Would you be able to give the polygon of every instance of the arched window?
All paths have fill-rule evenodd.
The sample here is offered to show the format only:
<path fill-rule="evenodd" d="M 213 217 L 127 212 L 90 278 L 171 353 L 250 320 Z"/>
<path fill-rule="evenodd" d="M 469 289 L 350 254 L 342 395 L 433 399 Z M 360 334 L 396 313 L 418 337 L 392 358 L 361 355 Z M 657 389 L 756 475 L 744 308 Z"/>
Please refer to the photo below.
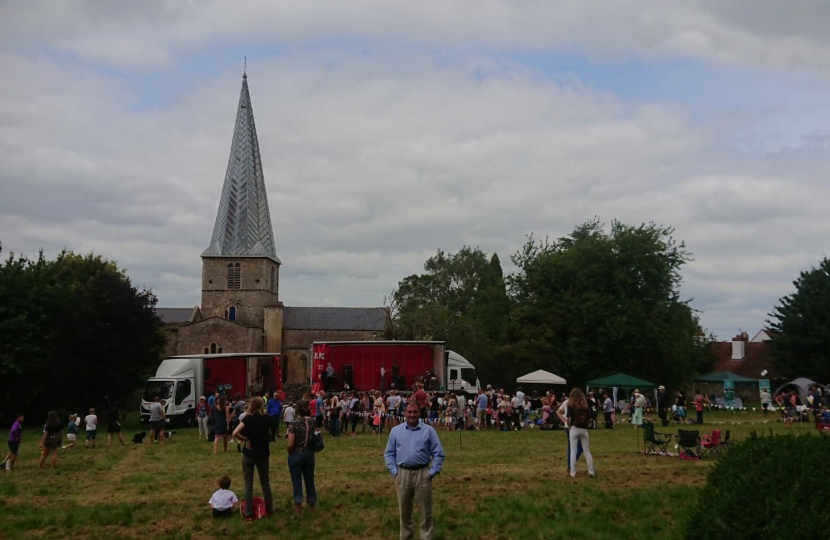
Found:
<path fill-rule="evenodd" d="M 240 263 L 228 263 L 227 268 L 227 289 L 239 289 L 241 280 L 240 269 Z"/>
<path fill-rule="evenodd" d="M 275 277 L 275 269 L 276 268 L 272 267 L 270 273 L 270 288 L 273 292 L 274 291 L 276 290 Z"/>
<path fill-rule="evenodd" d="M 224 352 L 222 351 L 222 347 L 218 347 L 218 353 L 222 354 L 220 353 Z"/>
<path fill-rule="evenodd" d="M 227 319 L 230 321 L 235 321 L 236 317 L 236 307 L 232 306 L 228 308 L 227 313 Z"/>
<path fill-rule="evenodd" d="M 204 349 L 204 353 L 207 354 L 209 353 L 209 351 L 208 347 L 205 347 Z"/>
<path fill-rule="evenodd" d="M 214 342 L 210 344 L 210 352 L 211 354 L 215 354 L 217 351 L 217 344 Z"/>

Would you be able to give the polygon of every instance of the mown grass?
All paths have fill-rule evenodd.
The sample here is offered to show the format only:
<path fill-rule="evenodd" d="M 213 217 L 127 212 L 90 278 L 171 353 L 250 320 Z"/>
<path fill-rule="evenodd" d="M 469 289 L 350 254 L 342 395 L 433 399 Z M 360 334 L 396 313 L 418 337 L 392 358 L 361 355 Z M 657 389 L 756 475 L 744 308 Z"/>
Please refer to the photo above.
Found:
<path fill-rule="evenodd" d="M 398 530 L 397 504 L 392 480 L 383 466 L 384 440 L 368 433 L 334 440 L 326 437 L 326 450 L 317 456 L 316 478 L 319 500 L 316 513 L 293 520 L 284 439 L 272 445 L 271 478 L 277 511 L 275 517 L 246 525 L 241 519 L 211 520 L 207 502 L 220 475 L 227 474 L 233 479 L 232 489 L 241 497 L 243 488 L 239 456 L 232 445 L 228 454 L 212 455 L 212 447 L 192 430 L 181 429 L 164 447 L 149 444 L 78 449 L 60 454 L 57 468 L 38 470 L 36 434 L 30 427 L 25 433 L 17 466 L 13 472 L 0 474 L 0 538 L 171 538 L 175 539 L 256 538 L 268 533 L 296 539 L 395 538 Z M 439 538 L 468 539 L 594 538 L 599 539 L 680 538 L 712 461 L 695 462 L 641 454 L 642 444 L 631 426 L 621 425 L 616 429 L 591 431 L 591 441 L 598 477 L 590 480 L 585 474 L 584 460 L 580 461 L 580 475 L 575 481 L 565 474 L 566 441 L 563 432 L 439 432 L 447 457 L 443 471 L 434 484 L 436 533 Z M 715 427 L 732 430 L 733 440 L 740 440 L 752 430 L 785 432 L 770 414 L 729 412 L 708 414 L 707 421 L 726 424 L 702 426 L 707 431 Z M 126 436 L 142 429 L 128 424 Z"/>

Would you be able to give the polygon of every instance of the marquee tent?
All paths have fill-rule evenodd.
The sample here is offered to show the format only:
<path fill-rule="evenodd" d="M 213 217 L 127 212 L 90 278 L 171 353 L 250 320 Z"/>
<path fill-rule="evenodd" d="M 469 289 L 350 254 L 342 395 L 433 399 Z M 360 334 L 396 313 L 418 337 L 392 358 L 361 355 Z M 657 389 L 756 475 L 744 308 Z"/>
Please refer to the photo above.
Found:
<path fill-rule="evenodd" d="M 588 382 L 588 388 L 594 388 L 609 387 L 629 389 L 651 389 L 656 388 L 656 384 L 622 373 L 618 373 L 603 378 L 592 380 Z"/>
<path fill-rule="evenodd" d="M 562 385 L 567 384 L 565 379 L 552 373 L 551 373 L 541 369 L 517 378 L 515 382 L 525 384 L 539 384 Z"/>
<path fill-rule="evenodd" d="M 780 386 L 773 394 L 773 396 L 777 396 L 782 390 L 787 390 L 792 387 L 796 389 L 803 403 L 807 403 L 806 399 L 810 389 L 814 386 L 821 387 L 825 393 L 829 387 L 806 378 L 798 378 Z"/>
<path fill-rule="evenodd" d="M 593 388 L 612 388 L 612 396 L 613 402 L 616 408 L 618 401 L 618 388 L 631 390 L 636 389 L 653 389 L 657 386 L 648 381 L 641 379 L 622 373 L 618 373 L 602 378 L 588 381 L 587 385 L 588 389 Z"/>
<path fill-rule="evenodd" d="M 718 372 L 714 372 L 703 375 L 694 379 L 694 382 L 709 383 L 721 383 L 725 381 L 732 381 L 735 383 L 757 383 L 758 379 L 749 378 L 726 371 L 722 371 Z"/>

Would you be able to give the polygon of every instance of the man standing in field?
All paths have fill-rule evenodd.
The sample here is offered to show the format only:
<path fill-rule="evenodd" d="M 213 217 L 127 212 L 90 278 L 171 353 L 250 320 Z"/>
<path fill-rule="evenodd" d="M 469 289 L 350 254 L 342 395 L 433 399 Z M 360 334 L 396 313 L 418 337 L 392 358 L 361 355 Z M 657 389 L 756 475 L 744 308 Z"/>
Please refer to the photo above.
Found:
<path fill-rule="evenodd" d="M 412 520 L 413 503 L 417 504 L 420 517 L 419 539 L 424 540 L 433 540 L 432 493 L 432 479 L 440 472 L 445 456 L 436 432 L 429 424 L 420 421 L 420 408 L 416 402 L 410 401 L 405 408 L 406 423 L 396 426 L 391 430 L 384 455 L 386 467 L 395 479 L 395 484 L 399 506 L 400 518 L 400 540 L 409 540 L 413 538 Z"/>
<path fill-rule="evenodd" d="M 476 419 L 478 424 L 477 428 L 480 432 L 486 428 L 486 418 L 489 399 L 488 395 L 479 387 L 477 399 L 476 400 Z"/>
<path fill-rule="evenodd" d="M 151 443 L 155 443 L 157 438 L 159 443 L 164 445 L 164 409 L 162 405 L 160 396 L 156 396 L 153 403 L 149 406 L 149 416 Z"/>
<path fill-rule="evenodd" d="M 270 439 L 273 443 L 279 436 L 279 428 L 282 411 L 282 402 L 280 399 L 280 395 L 278 391 L 274 391 L 271 398 L 266 405 L 266 411 L 270 421 Z"/>

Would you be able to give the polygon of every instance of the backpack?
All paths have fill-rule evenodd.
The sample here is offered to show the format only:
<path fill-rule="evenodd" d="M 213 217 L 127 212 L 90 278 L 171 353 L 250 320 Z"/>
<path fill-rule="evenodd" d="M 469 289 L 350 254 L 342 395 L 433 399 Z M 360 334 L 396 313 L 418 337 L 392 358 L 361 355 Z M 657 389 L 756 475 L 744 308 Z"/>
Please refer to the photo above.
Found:
<path fill-rule="evenodd" d="M 572 426 L 578 428 L 587 429 L 589 425 L 590 421 L 590 417 L 589 412 L 587 408 L 581 408 L 577 409 L 574 409 L 574 415 L 572 421 Z"/>
<path fill-rule="evenodd" d="M 266 517 L 266 511 L 264 501 L 261 497 L 253 497 L 251 502 L 253 507 L 252 519 L 258 519 Z M 245 506 L 244 501 L 240 505 L 240 513 L 243 519 L 247 517 L 245 513 Z"/>

